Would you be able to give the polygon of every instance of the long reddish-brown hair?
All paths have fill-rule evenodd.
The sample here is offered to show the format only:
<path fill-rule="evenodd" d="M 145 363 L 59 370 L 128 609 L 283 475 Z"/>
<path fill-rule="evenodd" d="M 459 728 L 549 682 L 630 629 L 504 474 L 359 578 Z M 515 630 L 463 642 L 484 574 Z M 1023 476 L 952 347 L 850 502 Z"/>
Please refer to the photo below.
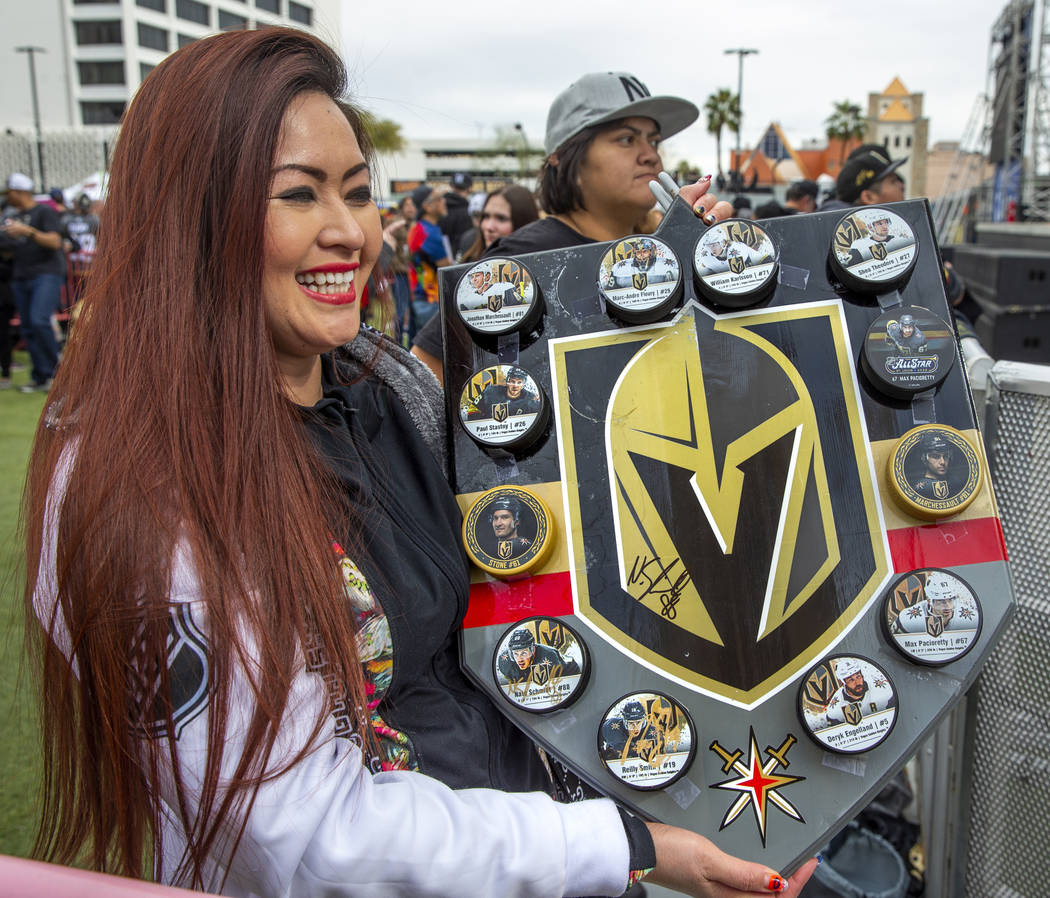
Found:
<path fill-rule="evenodd" d="M 190 842 L 171 878 L 199 886 L 209 851 L 229 852 L 229 826 L 244 818 L 260 781 L 294 759 L 272 757 L 275 736 L 306 641 L 321 641 L 335 682 L 347 683 L 351 709 L 364 707 L 362 674 L 355 651 L 354 626 L 331 549 L 337 494 L 309 444 L 297 409 L 283 395 L 260 296 L 264 224 L 271 168 L 284 112 L 295 96 L 310 90 L 338 99 L 346 87 L 344 67 L 330 48 L 304 32 L 276 28 L 223 34 L 193 43 L 164 60 L 145 81 L 128 109 L 116 147 L 99 247 L 87 293 L 35 440 L 24 500 L 27 555 L 27 633 L 41 679 L 44 778 L 37 857 L 135 876 L 148 875 L 151 858 L 162 858 L 159 784 L 166 768 L 175 770 L 176 800 L 172 806 Z M 208 756 L 197 812 L 178 773 L 176 739 L 142 738 L 158 721 L 175 733 L 164 652 L 169 633 L 172 560 L 176 546 L 186 546 L 199 581 L 209 643 Z M 224 759 L 224 734 L 230 711 L 230 673 L 237 666 L 248 672 L 255 701 L 241 757 Z M 57 518 L 55 571 L 39 571 L 42 543 L 53 535 L 44 511 L 50 495 Z M 55 614 L 34 618 L 34 590 L 54 577 Z M 236 774 L 228 791 L 218 777 L 223 760 Z M 56 479 L 60 462 L 70 471 Z M 325 716 L 315 724 L 315 744 Z"/>

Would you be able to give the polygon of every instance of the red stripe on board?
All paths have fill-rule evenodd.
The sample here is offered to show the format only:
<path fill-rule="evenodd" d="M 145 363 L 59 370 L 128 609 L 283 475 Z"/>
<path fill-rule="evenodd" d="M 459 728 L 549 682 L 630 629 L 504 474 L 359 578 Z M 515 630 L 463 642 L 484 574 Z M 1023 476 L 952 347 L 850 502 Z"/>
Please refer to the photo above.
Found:
<path fill-rule="evenodd" d="M 563 616 L 572 614 L 573 610 L 570 576 L 568 572 L 557 572 L 533 576 L 509 582 L 488 581 L 471 584 L 468 609 L 463 624 L 463 628 L 470 628 L 509 624 L 533 615 Z"/>
<path fill-rule="evenodd" d="M 892 530 L 887 533 L 895 571 L 901 573 L 927 567 L 950 567 L 968 564 L 1007 560 L 1007 553 L 1000 521 L 996 516 L 967 520 L 942 522 L 937 524 Z"/>
<path fill-rule="evenodd" d="M 1008 560 L 999 518 L 990 517 L 970 520 L 955 521 L 887 531 L 895 571 L 901 573 L 927 567 L 951 567 L 968 564 Z M 563 616 L 574 612 L 569 572 L 555 572 L 506 582 L 493 580 L 474 583 L 470 586 L 469 604 L 463 627 L 472 628 L 509 624 L 534 615 Z"/>

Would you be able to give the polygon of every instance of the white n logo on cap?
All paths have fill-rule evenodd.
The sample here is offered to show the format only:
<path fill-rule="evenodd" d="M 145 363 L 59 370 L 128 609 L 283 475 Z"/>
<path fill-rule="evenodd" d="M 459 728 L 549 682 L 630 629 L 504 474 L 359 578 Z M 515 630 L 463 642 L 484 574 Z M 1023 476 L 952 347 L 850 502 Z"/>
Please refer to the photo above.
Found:
<path fill-rule="evenodd" d="M 650 96 L 650 93 L 646 86 L 635 77 L 620 75 L 620 81 L 627 95 L 629 103 L 637 99 Z"/>

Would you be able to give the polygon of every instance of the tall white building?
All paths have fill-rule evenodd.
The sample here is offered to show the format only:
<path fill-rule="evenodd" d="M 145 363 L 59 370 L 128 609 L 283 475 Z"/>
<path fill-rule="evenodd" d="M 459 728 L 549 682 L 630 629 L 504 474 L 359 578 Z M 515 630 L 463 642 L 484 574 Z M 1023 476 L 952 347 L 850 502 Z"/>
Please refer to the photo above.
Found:
<path fill-rule="evenodd" d="M 42 130 L 78 129 L 84 126 L 115 125 L 132 95 L 148 72 L 169 53 L 195 40 L 221 30 L 272 25 L 288 25 L 310 31 L 339 48 L 341 0 L 9 0 L 4 5 L 4 41 L 0 49 L 0 129 L 23 131 L 34 126 L 28 54 L 16 47 L 38 47 L 44 50 L 33 54 Z"/>

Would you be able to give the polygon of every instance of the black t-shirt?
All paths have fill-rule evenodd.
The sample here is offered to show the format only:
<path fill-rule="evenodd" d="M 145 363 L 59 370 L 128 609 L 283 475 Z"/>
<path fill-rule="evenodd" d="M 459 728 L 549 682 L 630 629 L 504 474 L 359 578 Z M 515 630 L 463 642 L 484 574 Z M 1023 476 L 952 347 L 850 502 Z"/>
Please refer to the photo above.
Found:
<path fill-rule="evenodd" d="M 488 258 L 498 256 L 515 256 L 542 251 L 590 244 L 595 242 L 552 216 L 528 224 L 495 242 L 483 253 L 482 258 Z"/>
<path fill-rule="evenodd" d="M 512 257 L 536 252 L 590 244 L 596 242 L 554 218 L 548 217 L 528 224 L 495 242 L 483 253 L 482 258 L 500 257 Z M 443 335 L 440 316 L 434 315 L 415 336 L 414 345 L 440 360 L 443 356 Z"/>
<path fill-rule="evenodd" d="M 31 235 L 24 238 L 17 238 L 12 246 L 13 256 L 13 279 L 17 280 L 33 278 L 42 274 L 66 275 L 64 255 L 60 249 L 48 249 L 39 245 Z M 43 233 L 62 233 L 58 215 L 52 207 L 42 204 L 36 204 L 30 209 L 11 216 Z"/>
<path fill-rule="evenodd" d="M 71 241 L 75 243 L 78 251 L 84 253 L 95 253 L 98 230 L 98 218 L 93 214 L 89 213 L 85 215 L 79 214 L 72 215 L 66 223 L 66 231 Z"/>

